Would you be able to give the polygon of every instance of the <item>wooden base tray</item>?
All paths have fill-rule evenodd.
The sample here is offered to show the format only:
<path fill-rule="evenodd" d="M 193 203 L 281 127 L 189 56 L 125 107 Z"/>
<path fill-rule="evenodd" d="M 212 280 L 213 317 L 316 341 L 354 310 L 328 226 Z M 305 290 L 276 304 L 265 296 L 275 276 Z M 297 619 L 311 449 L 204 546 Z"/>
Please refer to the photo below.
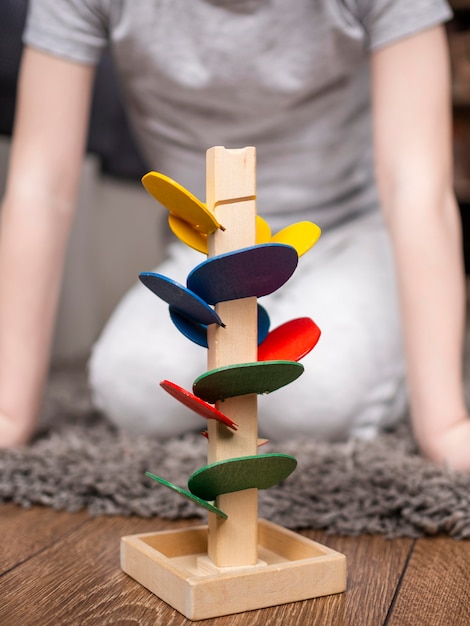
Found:
<path fill-rule="evenodd" d="M 265 520 L 258 520 L 259 561 L 257 565 L 241 567 L 217 567 L 207 558 L 207 526 L 199 526 L 187 529 L 126 536 L 121 539 L 121 567 L 125 572 L 160 598 L 191 620 L 199 620 L 273 606 L 343 592 L 346 587 L 346 560 L 345 556 L 320 544 Z"/>

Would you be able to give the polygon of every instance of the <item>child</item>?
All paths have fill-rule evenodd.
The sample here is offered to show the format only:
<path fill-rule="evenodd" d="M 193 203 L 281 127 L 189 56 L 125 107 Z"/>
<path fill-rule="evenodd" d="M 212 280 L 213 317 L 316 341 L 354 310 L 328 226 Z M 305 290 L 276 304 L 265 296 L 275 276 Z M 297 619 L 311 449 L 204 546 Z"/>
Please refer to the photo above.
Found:
<path fill-rule="evenodd" d="M 305 361 L 305 374 L 290 388 L 260 399 L 260 426 L 264 434 L 274 438 L 297 434 L 331 439 L 374 436 L 383 426 L 400 420 L 409 399 L 415 433 L 424 455 L 458 469 L 469 469 L 470 423 L 464 401 L 461 366 L 464 322 L 464 286 L 458 211 L 452 188 L 448 59 L 442 22 L 451 16 L 445 0 L 297 0 L 291 4 L 280 0 L 153 0 L 142 4 L 126 0 L 74 0 L 59 4 L 51 0 L 32 0 L 26 31 L 16 124 L 7 191 L 3 202 L 0 256 L 0 445 L 11 447 L 32 436 L 46 371 L 65 246 L 73 213 L 86 129 L 93 68 L 104 45 L 111 44 L 134 129 L 148 162 L 204 199 L 204 156 L 208 146 L 257 146 L 258 210 L 274 229 L 307 218 L 324 230 L 317 248 L 301 259 L 293 280 L 263 302 L 275 326 L 294 317 L 309 315 L 321 327 L 323 337 Z M 165 437 L 195 426 L 187 412 L 174 416 L 179 407 L 157 387 L 163 377 L 186 386 L 205 368 L 204 351 L 168 330 L 167 308 L 139 284 L 123 300 L 94 349 L 90 365 L 90 380 L 97 405 L 119 426 Z M 159 271 L 180 282 L 200 259 L 178 242 Z"/>

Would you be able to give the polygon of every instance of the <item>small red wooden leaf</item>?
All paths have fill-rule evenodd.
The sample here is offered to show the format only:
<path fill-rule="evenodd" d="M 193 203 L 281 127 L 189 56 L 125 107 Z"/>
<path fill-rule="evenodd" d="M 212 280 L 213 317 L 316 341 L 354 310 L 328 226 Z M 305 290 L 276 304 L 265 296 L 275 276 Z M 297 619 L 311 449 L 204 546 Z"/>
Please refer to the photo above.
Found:
<path fill-rule="evenodd" d="M 190 392 L 172 382 L 167 380 L 160 381 L 160 386 L 171 395 L 183 404 L 204 418 L 209 419 L 214 419 L 224 424 L 233 430 L 237 430 L 238 428 L 237 424 L 228 417 L 222 413 L 212 405 L 199 398 Z"/>

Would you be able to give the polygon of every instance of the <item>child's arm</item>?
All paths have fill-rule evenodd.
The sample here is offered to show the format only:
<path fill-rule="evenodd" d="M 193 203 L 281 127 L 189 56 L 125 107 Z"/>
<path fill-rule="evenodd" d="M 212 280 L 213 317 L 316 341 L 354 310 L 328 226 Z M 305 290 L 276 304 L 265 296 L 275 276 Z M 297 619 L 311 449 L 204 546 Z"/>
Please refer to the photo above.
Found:
<path fill-rule="evenodd" d="M 449 71 L 445 34 L 443 28 L 434 28 L 374 52 L 372 61 L 375 140 L 378 183 L 384 212 L 391 234 L 395 255 L 402 310 L 412 417 L 416 437 L 423 452 L 432 459 L 458 469 L 470 469 L 470 424 L 463 394 L 462 358 L 465 308 L 465 288 L 459 215 L 452 188 L 451 131 Z"/>
<path fill-rule="evenodd" d="M 86 134 L 93 68 L 65 61 L 31 49 L 25 49 L 20 75 L 18 101 L 6 193 L 2 203 L 0 237 L 0 448 L 27 442 L 34 429 L 48 367 L 51 341 L 68 234 L 73 215 Z"/>

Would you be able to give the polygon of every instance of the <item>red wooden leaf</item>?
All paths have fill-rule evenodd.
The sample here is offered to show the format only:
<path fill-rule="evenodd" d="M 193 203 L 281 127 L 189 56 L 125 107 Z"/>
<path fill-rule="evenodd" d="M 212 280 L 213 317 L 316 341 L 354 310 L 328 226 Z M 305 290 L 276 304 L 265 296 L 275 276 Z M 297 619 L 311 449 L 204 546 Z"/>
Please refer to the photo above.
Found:
<path fill-rule="evenodd" d="M 318 341 L 320 337 L 321 332 L 317 325 L 310 318 L 304 317 L 295 319 L 285 323 L 271 331 L 263 342 L 258 346 L 258 361 L 279 360 L 285 360 L 298 361 L 311 351 Z"/>
<path fill-rule="evenodd" d="M 172 382 L 164 379 L 160 384 L 161 387 L 171 395 L 187 407 L 191 409 L 204 418 L 209 419 L 214 419 L 224 424 L 233 430 L 237 430 L 237 426 L 236 423 L 222 413 L 212 405 L 199 398 L 190 392 Z"/>

